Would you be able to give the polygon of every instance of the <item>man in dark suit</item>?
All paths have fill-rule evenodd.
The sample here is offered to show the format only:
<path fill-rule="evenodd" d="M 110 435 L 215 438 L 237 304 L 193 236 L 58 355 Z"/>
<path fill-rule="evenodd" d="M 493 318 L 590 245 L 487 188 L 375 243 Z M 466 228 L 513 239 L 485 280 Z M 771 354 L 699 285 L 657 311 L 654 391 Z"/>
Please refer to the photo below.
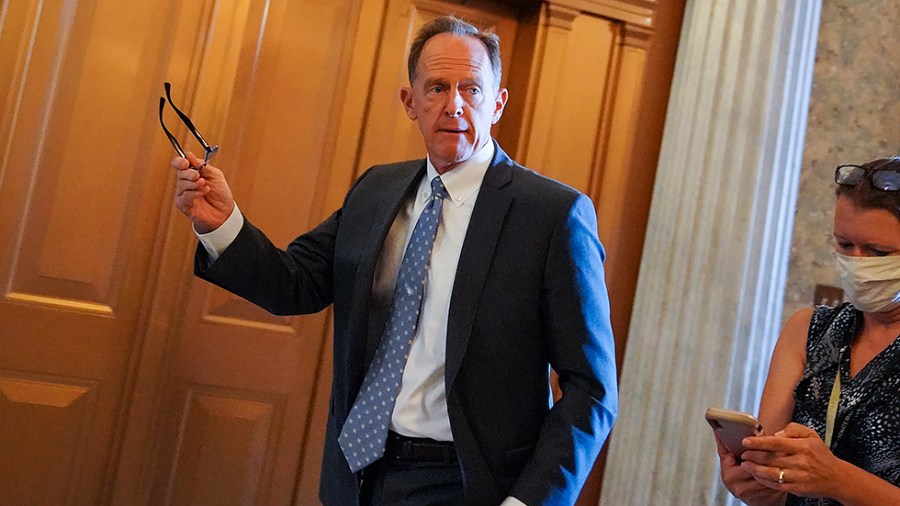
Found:
<path fill-rule="evenodd" d="M 587 196 L 515 164 L 490 137 L 490 126 L 501 118 L 508 92 L 500 87 L 499 40 L 453 17 L 441 17 L 422 28 L 412 46 L 409 59 L 410 86 L 399 93 L 406 112 L 423 133 L 428 159 L 371 167 L 353 184 L 341 208 L 316 228 L 294 240 L 285 251 L 277 248 L 238 211 L 221 171 L 191 155 L 172 161 L 177 171 L 176 206 L 190 217 L 201 240 L 196 257 L 196 274 L 277 314 L 313 313 L 334 304 L 334 374 L 326 432 L 320 498 L 327 505 L 392 504 L 560 505 L 574 502 L 615 420 L 617 397 L 613 342 L 594 207 Z M 550 366 L 558 373 L 562 397 L 553 404 L 548 377 Z"/>

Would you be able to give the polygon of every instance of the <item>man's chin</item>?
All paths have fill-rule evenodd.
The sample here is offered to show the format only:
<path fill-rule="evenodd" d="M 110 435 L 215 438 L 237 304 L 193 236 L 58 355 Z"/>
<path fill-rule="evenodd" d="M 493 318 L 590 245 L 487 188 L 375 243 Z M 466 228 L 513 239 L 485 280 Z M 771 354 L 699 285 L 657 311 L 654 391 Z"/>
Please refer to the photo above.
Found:
<path fill-rule="evenodd" d="M 443 150 L 436 155 L 433 153 L 429 153 L 430 158 L 436 169 L 440 170 L 446 167 L 451 168 L 467 161 L 473 156 L 474 152 L 471 146 L 460 146 L 460 148 L 455 150 Z"/>

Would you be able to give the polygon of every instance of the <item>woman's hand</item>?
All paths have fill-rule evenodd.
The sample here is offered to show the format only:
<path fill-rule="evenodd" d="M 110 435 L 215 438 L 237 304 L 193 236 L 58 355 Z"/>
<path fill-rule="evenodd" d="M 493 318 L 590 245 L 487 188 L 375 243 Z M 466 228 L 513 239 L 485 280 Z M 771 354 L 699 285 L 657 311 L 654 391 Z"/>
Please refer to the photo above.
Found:
<path fill-rule="evenodd" d="M 784 494 L 765 486 L 757 481 L 751 474 L 742 468 L 735 458 L 724 445 L 716 433 L 714 435 L 716 440 L 718 454 L 720 461 L 721 474 L 722 480 L 726 487 L 735 497 L 752 506 L 759 506 L 782 505 L 784 501 Z"/>
<path fill-rule="evenodd" d="M 796 423 L 791 423 L 774 436 L 758 436 L 744 439 L 743 444 L 747 450 L 742 456 L 742 469 L 751 475 L 760 483 L 771 489 L 806 497 L 835 497 L 835 493 L 841 489 L 842 474 L 839 470 L 843 462 L 832 454 L 816 431 Z"/>

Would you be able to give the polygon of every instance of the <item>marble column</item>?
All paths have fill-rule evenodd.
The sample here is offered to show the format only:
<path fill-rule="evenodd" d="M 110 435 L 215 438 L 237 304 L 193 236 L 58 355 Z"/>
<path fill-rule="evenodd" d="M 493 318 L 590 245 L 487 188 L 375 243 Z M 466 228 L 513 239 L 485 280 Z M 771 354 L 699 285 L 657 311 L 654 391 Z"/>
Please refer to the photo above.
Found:
<path fill-rule="evenodd" d="M 821 0 L 688 0 L 680 44 L 620 387 L 620 414 L 613 432 L 602 494 L 603 505 L 738 504 L 720 484 L 714 441 L 702 415 L 709 405 L 756 412 L 772 349 L 780 329 L 790 243 L 811 84 Z"/>

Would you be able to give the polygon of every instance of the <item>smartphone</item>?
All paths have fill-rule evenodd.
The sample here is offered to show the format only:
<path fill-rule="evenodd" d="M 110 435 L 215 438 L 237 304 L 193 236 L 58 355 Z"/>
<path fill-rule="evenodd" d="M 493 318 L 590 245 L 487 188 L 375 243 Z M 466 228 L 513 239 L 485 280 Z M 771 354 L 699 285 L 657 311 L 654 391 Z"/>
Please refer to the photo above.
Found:
<path fill-rule="evenodd" d="M 705 417 L 708 423 L 717 434 L 725 446 L 734 457 L 740 461 L 740 456 L 746 450 L 741 443 L 745 437 L 764 435 L 764 430 L 759 421 L 752 415 L 742 412 L 711 407 L 706 412 Z"/>

